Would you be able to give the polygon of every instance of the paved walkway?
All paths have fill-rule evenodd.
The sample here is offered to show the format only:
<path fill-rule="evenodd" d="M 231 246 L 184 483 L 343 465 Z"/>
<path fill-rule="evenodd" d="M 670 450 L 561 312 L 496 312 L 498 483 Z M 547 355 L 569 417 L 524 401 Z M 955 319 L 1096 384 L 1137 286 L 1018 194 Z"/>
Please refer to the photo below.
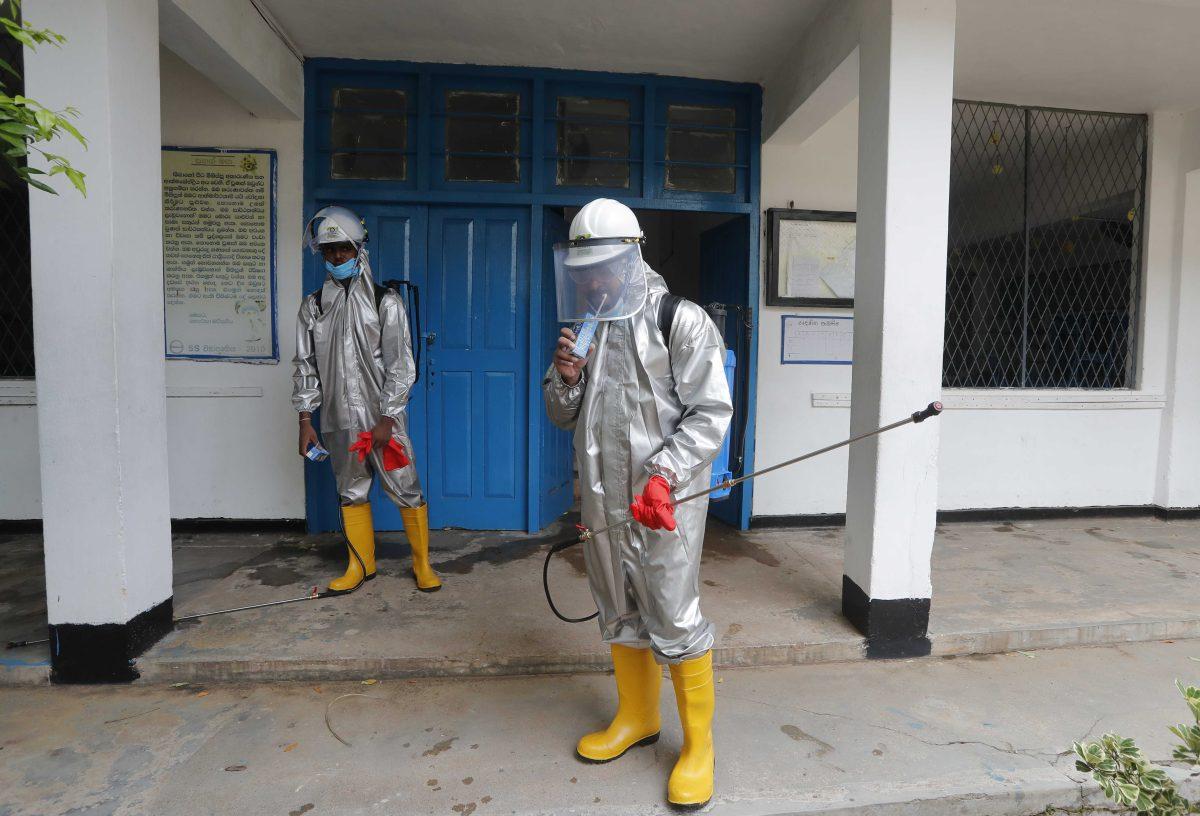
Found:
<path fill-rule="evenodd" d="M 145 679 L 159 682 L 294 679 L 527 674 L 605 670 L 609 662 L 592 623 L 568 625 L 551 616 L 542 595 L 541 569 L 546 540 L 491 533 L 434 532 L 432 559 L 447 583 L 439 594 L 417 593 L 408 573 L 407 546 L 402 533 L 383 536 L 379 578 L 351 596 L 208 618 L 179 627 L 138 661 Z M 1200 522 L 1082 518 L 1059 521 L 949 524 L 939 528 L 933 558 L 934 595 L 931 624 L 935 655 L 951 655 L 1200 636 Z M 862 658 L 862 639 L 840 615 L 842 529 L 736 531 L 714 522 L 706 540 L 702 572 L 704 609 L 718 628 L 717 662 L 725 666 L 795 665 Z M 178 615 L 302 595 L 344 568 L 344 549 L 334 536 L 180 535 L 175 542 L 175 608 Z M 0 541 L 8 556 L 0 566 L 0 639 L 45 636 L 39 539 L 26 536 Z M 550 576 L 559 606 L 570 615 L 591 612 L 580 550 L 574 549 L 556 561 Z M 45 682 L 47 649 L 43 646 L 0 652 L 0 682 Z"/>
<path fill-rule="evenodd" d="M 197 686 L 24 687 L 0 689 L 0 816 L 104 815 L 223 816 L 230 814 L 379 814 L 644 816 L 669 812 L 661 805 L 666 780 L 681 741 L 670 683 L 663 684 L 663 739 L 606 766 L 583 765 L 571 757 L 577 735 L 602 723 L 613 703 L 612 678 L 597 674 L 521 678 L 385 680 L 367 686 L 356 682 Z M 881 816 L 1029 816 L 1103 805 L 1095 785 L 1074 772 L 1070 741 L 1112 730 L 1135 738 L 1154 761 L 1169 758 L 1172 739 L 1165 727 L 1186 720 L 1187 710 L 1173 684 L 1176 677 L 1200 681 L 1200 640 L 954 658 L 718 671 L 718 794 L 710 813 L 744 816 L 810 813 Z M 1200 777 L 1190 778 L 1187 795 L 1200 796 Z M 351 745 L 340 744 L 326 728 L 326 713 L 333 727 Z"/>

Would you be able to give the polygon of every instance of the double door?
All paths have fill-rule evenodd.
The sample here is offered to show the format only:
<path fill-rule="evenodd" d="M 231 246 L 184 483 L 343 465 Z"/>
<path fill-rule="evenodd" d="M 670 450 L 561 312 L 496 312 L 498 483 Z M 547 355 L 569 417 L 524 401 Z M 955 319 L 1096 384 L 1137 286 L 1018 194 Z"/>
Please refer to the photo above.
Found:
<path fill-rule="evenodd" d="M 377 284 L 390 279 L 408 280 L 420 288 L 420 336 L 413 336 L 414 352 L 419 351 L 419 376 L 408 405 L 408 424 L 432 526 L 474 529 L 526 529 L 528 508 L 529 360 L 529 209 L 520 207 L 464 208 L 341 203 L 361 214 L 369 232 L 368 250 Z M 309 465 L 307 475 L 310 529 L 337 529 L 340 525 L 336 489 L 329 465 Z M 371 496 L 376 530 L 403 529 L 399 513 L 376 483 Z M 306 292 L 317 288 L 324 269 L 315 257 L 306 271 Z"/>

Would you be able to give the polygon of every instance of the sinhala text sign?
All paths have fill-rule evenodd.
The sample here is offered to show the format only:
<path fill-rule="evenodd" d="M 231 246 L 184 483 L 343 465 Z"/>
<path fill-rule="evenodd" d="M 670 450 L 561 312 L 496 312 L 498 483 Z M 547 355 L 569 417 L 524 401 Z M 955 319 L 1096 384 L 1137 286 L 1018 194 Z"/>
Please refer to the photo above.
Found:
<path fill-rule="evenodd" d="M 275 297 L 275 236 L 276 158 L 275 151 L 164 147 L 162 151 L 165 327 L 166 357 L 272 363 L 278 360 Z"/>

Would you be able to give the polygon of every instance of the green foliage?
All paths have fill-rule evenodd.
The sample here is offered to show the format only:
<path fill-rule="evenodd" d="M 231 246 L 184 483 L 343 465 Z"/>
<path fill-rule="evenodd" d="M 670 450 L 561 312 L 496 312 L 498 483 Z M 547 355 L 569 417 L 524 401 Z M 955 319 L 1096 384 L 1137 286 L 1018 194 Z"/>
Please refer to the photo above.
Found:
<path fill-rule="evenodd" d="M 1077 758 L 1076 770 L 1091 774 L 1108 798 L 1119 805 L 1135 810 L 1141 816 L 1183 816 L 1200 812 L 1200 803 L 1191 803 L 1180 795 L 1175 784 L 1165 772 L 1148 761 L 1132 739 L 1106 733 L 1099 741 L 1084 743 L 1076 742 L 1071 746 Z M 1200 765 L 1200 688 L 1176 682 L 1195 720 L 1195 724 L 1171 727 L 1170 731 L 1184 742 L 1174 750 L 1173 759 Z"/>
<path fill-rule="evenodd" d="M 8 93 L 11 78 L 19 80 L 21 75 L 8 63 L 0 58 L 0 155 L 21 180 L 42 191 L 57 195 L 56 189 L 38 176 L 64 175 L 81 194 L 86 195 L 85 174 L 73 167 L 69 160 L 42 147 L 57 138 L 72 138 L 86 148 L 88 142 L 69 120 L 78 117 L 78 111 L 71 107 L 56 112 L 23 95 Z M 48 29 L 37 29 L 19 19 L 20 0 L 0 0 L 0 23 L 4 33 L 31 50 L 40 45 L 49 44 L 57 47 L 66 41 L 64 37 Z M 40 154 L 49 165 L 48 171 L 27 166 L 31 151 Z"/>
<path fill-rule="evenodd" d="M 1200 688 L 1189 686 L 1185 687 L 1177 681 L 1177 685 L 1184 697 L 1195 721 L 1192 725 L 1183 724 L 1171 727 L 1170 731 L 1181 740 L 1182 744 L 1176 747 L 1173 753 L 1173 759 L 1200 765 Z"/>

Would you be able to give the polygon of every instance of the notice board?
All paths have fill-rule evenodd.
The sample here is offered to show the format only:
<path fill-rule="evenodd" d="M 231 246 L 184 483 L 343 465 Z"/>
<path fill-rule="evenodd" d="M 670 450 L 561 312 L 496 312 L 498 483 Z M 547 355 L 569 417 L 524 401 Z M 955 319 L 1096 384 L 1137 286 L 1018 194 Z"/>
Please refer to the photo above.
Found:
<path fill-rule="evenodd" d="M 162 148 L 165 348 L 167 358 L 270 363 L 279 361 L 275 297 L 276 235 L 276 154 L 273 150 L 166 147 Z"/>
<path fill-rule="evenodd" d="M 848 316 L 812 315 L 783 315 L 782 319 L 781 342 L 781 364 L 838 365 L 851 365 L 853 357 L 853 318 Z"/>

